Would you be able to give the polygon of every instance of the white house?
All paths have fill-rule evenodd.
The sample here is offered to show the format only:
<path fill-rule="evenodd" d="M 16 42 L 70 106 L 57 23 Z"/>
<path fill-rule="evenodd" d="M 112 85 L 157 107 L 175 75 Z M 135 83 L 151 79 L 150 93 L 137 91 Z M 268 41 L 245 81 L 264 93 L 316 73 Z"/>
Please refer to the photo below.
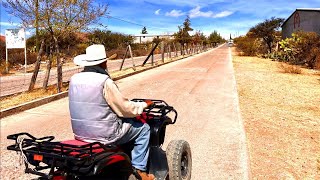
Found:
<path fill-rule="evenodd" d="M 132 35 L 133 38 L 134 36 L 134 43 L 144 43 L 153 41 L 154 38 L 158 38 L 163 39 L 163 38 L 168 39 L 172 39 L 174 38 L 173 35 L 166 34 L 164 35 L 160 35 L 144 34 L 138 34 L 136 35 Z"/>

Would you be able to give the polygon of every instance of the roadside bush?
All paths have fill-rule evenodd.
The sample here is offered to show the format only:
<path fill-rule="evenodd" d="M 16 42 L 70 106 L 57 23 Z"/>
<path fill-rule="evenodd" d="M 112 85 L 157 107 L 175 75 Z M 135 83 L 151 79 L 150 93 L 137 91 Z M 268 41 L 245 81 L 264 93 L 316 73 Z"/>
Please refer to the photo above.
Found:
<path fill-rule="evenodd" d="M 280 63 L 278 67 L 285 73 L 301 74 L 302 72 L 301 68 L 299 66 L 286 64 L 287 63 Z"/>
<path fill-rule="evenodd" d="M 0 60 L 5 60 L 6 56 L 6 51 L 5 48 L 6 50 L 6 46 L 5 42 L 1 41 L 0 42 Z"/>
<path fill-rule="evenodd" d="M 145 56 L 149 54 L 151 50 L 148 51 L 147 49 L 135 49 L 133 53 L 135 57 L 136 56 Z"/>
<path fill-rule="evenodd" d="M 127 50 L 123 48 L 119 48 L 117 49 L 113 49 L 106 52 L 108 57 L 114 54 L 118 55 L 114 58 L 116 59 L 122 59 L 124 56 L 126 51 Z M 126 57 L 128 58 L 130 57 L 130 53 L 128 52 Z"/>
<path fill-rule="evenodd" d="M 6 63 L 5 59 L 1 60 L 0 61 L 0 76 L 2 74 L 6 74 Z M 8 64 L 8 68 L 10 66 L 9 62 Z"/>
<path fill-rule="evenodd" d="M 19 65 L 25 64 L 25 58 L 24 49 L 8 49 L 8 63 L 9 61 L 11 65 L 21 64 Z M 32 64 L 36 61 L 37 53 L 27 51 L 27 64 Z"/>
<path fill-rule="evenodd" d="M 97 29 L 90 33 L 89 33 L 88 37 L 90 44 L 103 44 L 108 52 L 108 50 L 110 50 L 128 46 L 126 45 L 128 44 L 132 44 L 134 39 L 132 36 L 125 35 L 120 33 L 114 33 L 108 30 L 99 30 Z"/>
<path fill-rule="evenodd" d="M 257 55 L 258 51 L 257 49 L 258 49 L 256 42 L 256 38 L 252 38 L 247 36 L 242 36 L 234 39 L 234 43 L 236 44 L 236 47 L 238 51 L 242 52 L 241 55 L 248 56 L 253 56 Z"/>
<path fill-rule="evenodd" d="M 310 68 L 320 68 L 320 36 L 313 32 L 295 32 L 297 33 L 293 33 L 291 38 L 287 38 L 283 40 L 279 43 L 280 45 L 280 50 L 278 54 L 278 59 L 281 61 L 288 62 L 292 64 L 298 65 L 302 65 L 306 66 Z"/>

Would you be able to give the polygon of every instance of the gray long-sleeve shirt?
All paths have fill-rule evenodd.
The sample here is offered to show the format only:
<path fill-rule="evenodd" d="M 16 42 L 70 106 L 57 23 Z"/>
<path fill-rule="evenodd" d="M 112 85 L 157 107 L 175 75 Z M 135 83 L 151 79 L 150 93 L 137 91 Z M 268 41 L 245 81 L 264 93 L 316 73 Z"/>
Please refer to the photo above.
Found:
<path fill-rule="evenodd" d="M 114 112 L 120 117 L 128 118 L 135 117 L 143 112 L 143 111 L 147 106 L 148 105 L 144 102 L 134 102 L 123 96 L 114 82 L 114 81 L 109 78 L 109 79 L 106 80 L 103 91 L 105 99 Z"/>

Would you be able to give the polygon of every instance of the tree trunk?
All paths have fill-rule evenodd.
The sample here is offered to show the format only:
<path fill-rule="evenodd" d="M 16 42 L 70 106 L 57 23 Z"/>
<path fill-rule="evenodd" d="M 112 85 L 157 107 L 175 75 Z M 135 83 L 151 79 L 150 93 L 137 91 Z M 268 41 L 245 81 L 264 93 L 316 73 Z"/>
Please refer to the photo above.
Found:
<path fill-rule="evenodd" d="M 39 0 L 37 0 L 35 1 L 36 11 L 35 23 L 36 29 L 36 52 L 40 51 L 39 50 Z"/>
<path fill-rule="evenodd" d="M 56 37 L 54 37 L 54 41 L 56 50 L 57 66 L 57 92 L 60 93 L 62 88 L 62 66 L 60 56 L 58 41 Z"/>
<path fill-rule="evenodd" d="M 272 53 L 272 43 L 268 43 L 269 54 L 270 53 Z"/>
<path fill-rule="evenodd" d="M 133 55 L 130 43 L 128 46 L 129 50 L 129 53 L 131 57 L 133 68 L 134 71 L 136 71 L 135 63 L 134 62 Z"/>
<path fill-rule="evenodd" d="M 168 44 L 169 57 L 170 61 L 172 57 L 171 52 L 171 44 Z"/>
<path fill-rule="evenodd" d="M 152 49 L 151 62 L 152 66 L 154 66 L 154 43 L 152 43 Z"/>
<path fill-rule="evenodd" d="M 53 50 L 53 46 L 51 43 L 49 53 L 49 60 L 47 62 L 47 67 L 45 77 L 43 84 L 43 89 L 46 89 L 47 88 L 50 75 L 51 68 L 52 64 L 52 56 Z"/>
<path fill-rule="evenodd" d="M 161 57 L 163 64 L 164 62 L 164 53 L 166 52 L 164 50 L 165 46 L 164 48 L 164 43 L 162 40 L 161 45 Z"/>
<path fill-rule="evenodd" d="M 35 64 L 35 68 L 33 73 L 29 87 L 28 91 L 29 90 L 30 92 L 33 88 L 34 90 L 34 88 L 36 81 L 40 66 L 41 58 L 41 54 L 42 54 L 44 50 L 43 51 L 45 43 L 44 40 L 42 40 L 40 49 L 37 56 L 37 60 Z"/>
<path fill-rule="evenodd" d="M 175 53 L 175 57 L 179 56 L 178 55 L 177 49 L 175 43 L 173 43 L 173 45 Z"/>
<path fill-rule="evenodd" d="M 52 60 L 48 60 L 47 63 L 46 71 L 45 78 L 43 82 L 43 89 L 46 89 L 48 85 L 50 74 L 51 69 L 52 65 Z"/>

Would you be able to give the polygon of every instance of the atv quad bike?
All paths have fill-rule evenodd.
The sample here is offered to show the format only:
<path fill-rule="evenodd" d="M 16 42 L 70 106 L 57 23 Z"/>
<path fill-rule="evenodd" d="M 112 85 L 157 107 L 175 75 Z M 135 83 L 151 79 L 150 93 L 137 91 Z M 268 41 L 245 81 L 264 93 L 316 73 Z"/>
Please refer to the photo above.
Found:
<path fill-rule="evenodd" d="M 70 140 L 58 142 L 54 141 L 54 136 L 49 136 L 37 138 L 27 133 L 10 134 L 7 139 L 15 140 L 14 144 L 7 147 L 7 150 L 20 151 L 25 163 L 25 173 L 31 173 L 39 176 L 39 179 L 61 180 L 70 179 L 101 179 L 132 180 L 141 178 L 131 164 L 130 155 L 131 150 L 130 145 L 123 146 L 105 145 L 98 142 L 90 143 L 74 140 Z M 166 126 L 175 123 L 177 119 L 177 112 L 173 107 L 168 105 L 165 101 L 159 100 L 152 100 L 154 104 L 144 110 L 145 120 L 150 126 L 151 133 L 149 145 L 150 149 L 147 169 L 148 173 L 154 174 L 156 178 L 160 180 L 164 179 L 175 180 L 187 180 L 191 179 L 192 160 L 190 147 L 187 141 L 181 140 L 174 140 L 169 143 L 165 152 L 161 147 L 164 142 L 166 130 Z M 144 99 L 135 99 L 132 101 L 144 101 Z M 169 118 L 169 114 L 174 114 L 173 118 Z"/>

